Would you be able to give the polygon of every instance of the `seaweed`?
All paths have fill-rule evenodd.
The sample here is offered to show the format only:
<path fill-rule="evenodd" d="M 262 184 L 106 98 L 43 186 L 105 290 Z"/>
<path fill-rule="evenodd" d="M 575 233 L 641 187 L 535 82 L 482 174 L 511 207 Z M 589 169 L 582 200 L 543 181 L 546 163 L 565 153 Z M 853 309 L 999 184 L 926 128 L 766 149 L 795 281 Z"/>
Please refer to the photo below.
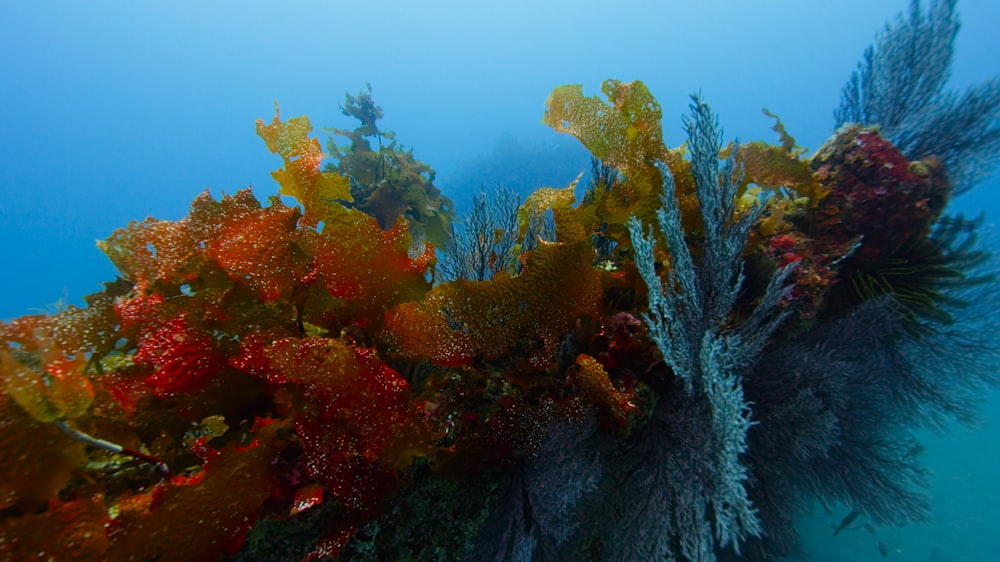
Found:
<path fill-rule="evenodd" d="M 379 130 L 377 121 L 383 117 L 383 109 L 374 103 L 370 84 L 356 96 L 347 94 L 345 103 L 341 108 L 344 115 L 356 118 L 362 123 L 353 130 L 333 128 L 329 130 L 336 136 L 346 137 L 351 143 L 347 145 L 337 145 L 334 138 L 327 144 L 331 155 L 337 162 L 326 165 L 327 172 L 335 172 L 350 179 L 351 206 L 375 217 L 382 228 L 390 228 L 400 216 L 409 221 L 411 231 L 430 242 L 440 246 L 448 240 L 454 218 L 453 203 L 433 185 L 435 173 L 431 167 L 415 158 L 412 149 L 407 149 L 396 141 L 394 133 Z M 378 146 L 374 149 L 370 139 L 374 139 Z"/>

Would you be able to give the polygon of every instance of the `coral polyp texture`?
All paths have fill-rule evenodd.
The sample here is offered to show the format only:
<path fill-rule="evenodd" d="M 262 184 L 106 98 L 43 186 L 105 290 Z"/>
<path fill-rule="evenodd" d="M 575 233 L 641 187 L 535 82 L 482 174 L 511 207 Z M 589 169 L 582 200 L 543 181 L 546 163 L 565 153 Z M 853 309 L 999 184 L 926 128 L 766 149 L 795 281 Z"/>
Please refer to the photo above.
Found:
<path fill-rule="evenodd" d="M 273 176 L 281 188 L 263 204 L 249 188 L 217 199 L 202 193 L 184 219 L 134 221 L 99 244 L 119 273 L 81 306 L 0 323 L 0 560 L 768 560 L 796 548 L 795 520 L 817 503 L 850 511 L 873 525 L 902 525 L 928 518 L 928 498 L 915 430 L 975 422 L 975 397 L 998 380 L 996 289 L 987 252 L 975 244 L 976 222 L 947 214 L 947 204 L 967 183 L 997 130 L 974 130 L 963 138 L 973 155 L 921 151 L 924 114 L 898 115 L 884 128 L 861 118 L 882 118 L 902 76 L 887 62 L 925 21 L 917 4 L 911 17 L 890 28 L 860 71 L 883 78 L 852 81 L 837 118 L 848 121 L 810 157 L 777 120 L 778 143 L 728 141 L 705 99 L 695 96 L 684 121 L 689 140 L 679 149 L 663 145 L 661 108 L 643 82 L 606 81 L 601 96 L 587 97 L 580 86 L 559 86 L 549 97 L 545 123 L 578 139 L 595 156 L 592 178 L 539 189 L 524 200 L 502 187 L 478 197 L 468 220 L 454 221 L 449 201 L 432 185 L 433 171 L 376 127 L 382 113 L 368 90 L 348 98 L 343 111 L 363 122 L 355 131 L 333 130 L 351 145 L 331 145 L 336 164 L 329 165 L 306 117 L 258 122 L 257 133 L 284 164 Z M 939 2 L 932 10 L 936 28 L 950 42 L 953 3 Z M 952 97 L 943 115 L 965 114 L 960 98 Z"/>

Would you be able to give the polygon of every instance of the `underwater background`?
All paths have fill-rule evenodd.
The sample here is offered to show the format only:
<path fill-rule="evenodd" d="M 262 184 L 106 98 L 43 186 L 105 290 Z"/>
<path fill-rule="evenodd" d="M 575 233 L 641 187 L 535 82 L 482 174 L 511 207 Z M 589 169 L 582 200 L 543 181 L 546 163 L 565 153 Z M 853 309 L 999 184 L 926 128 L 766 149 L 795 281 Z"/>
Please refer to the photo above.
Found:
<path fill-rule="evenodd" d="M 354 126 L 340 110 L 345 93 L 356 93 L 370 83 L 375 100 L 385 111 L 383 127 L 438 172 L 434 183 L 463 210 L 482 185 L 503 182 L 525 193 L 541 186 L 562 187 L 590 166 L 588 153 L 575 140 L 540 123 L 546 97 L 558 84 L 583 84 L 585 95 L 595 95 L 604 79 L 643 80 L 664 108 L 664 143 L 674 147 L 685 140 L 680 120 L 692 92 L 700 92 L 719 115 L 726 139 L 773 140 L 772 123 L 760 110 L 776 112 L 800 145 L 816 150 L 831 133 L 842 85 L 877 32 L 908 5 L 905 0 L 592 2 L 515 0 L 507 2 L 235 2 L 6 2 L 0 11 L 0 238 L 7 256 L 0 282 L 0 320 L 52 307 L 60 299 L 76 304 L 115 276 L 115 268 L 94 244 L 129 222 L 149 216 L 172 220 L 184 217 L 193 198 L 207 188 L 217 198 L 251 185 L 260 199 L 278 191 L 270 175 L 281 159 L 266 153 L 253 130 L 255 119 L 271 117 L 276 99 L 287 117 L 308 113 L 316 128 Z M 801 526 L 804 560 L 1000 561 L 1000 395 L 984 396 L 983 425 L 977 432 L 956 426 L 947 436 L 925 435 L 924 461 L 932 471 L 933 521 L 928 525 L 878 529 L 873 535 L 860 526 L 832 534 L 847 510 L 826 513 L 820 506 Z M 959 0 L 961 26 L 950 86 L 957 90 L 1000 74 L 1000 2 Z M 1000 213 L 1000 177 L 993 175 L 953 202 L 950 209 L 985 215 L 987 240 Z"/>

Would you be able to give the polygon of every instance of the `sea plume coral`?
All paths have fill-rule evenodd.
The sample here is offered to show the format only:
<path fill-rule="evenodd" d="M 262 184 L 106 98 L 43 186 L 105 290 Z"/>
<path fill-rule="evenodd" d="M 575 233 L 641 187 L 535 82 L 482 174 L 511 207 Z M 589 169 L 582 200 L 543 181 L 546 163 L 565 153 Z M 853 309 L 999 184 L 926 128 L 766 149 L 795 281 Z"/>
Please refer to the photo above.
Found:
<path fill-rule="evenodd" d="M 491 279 L 500 271 L 513 272 L 518 255 L 518 213 L 520 198 L 515 191 L 498 183 L 491 191 L 483 190 L 474 196 L 471 208 L 463 220 L 454 225 L 452 235 L 442 247 L 442 256 L 437 268 L 442 281 L 461 279 L 483 281 Z"/>
<path fill-rule="evenodd" d="M 674 190 L 673 176 L 667 166 L 658 166 L 663 176 L 663 205 L 656 216 L 670 252 L 671 267 L 662 282 L 655 269 L 655 237 L 646 234 L 635 218 L 629 224 L 637 267 L 649 290 L 650 313 L 643 316 L 651 337 L 682 386 L 677 395 L 658 404 L 649 432 L 665 432 L 672 437 L 646 436 L 652 458 L 635 467 L 646 476 L 644 486 L 659 490 L 645 502 L 631 505 L 630 526 L 618 540 L 638 532 L 647 533 L 640 542 L 653 547 L 648 553 L 657 558 L 681 556 L 690 560 L 714 560 L 716 551 L 731 545 L 738 553 L 740 541 L 762 532 L 746 490 L 747 471 L 740 458 L 747 450 L 746 432 L 750 427 L 750 409 L 743 395 L 742 378 L 784 316 L 773 309 L 788 289 L 783 286 L 791 266 L 775 273 L 755 310 L 740 327 L 724 329 L 743 283 L 743 253 L 749 230 L 761 210 L 758 205 L 736 217 L 737 190 L 743 179 L 734 157 L 727 159 L 720 170 L 721 133 L 708 105 L 696 95 L 685 123 L 689 138 L 691 163 L 704 232 L 700 259 L 696 262 L 688 247 Z M 691 430 L 679 434 L 679 426 Z M 649 462 L 666 469 L 650 467 Z"/>
<path fill-rule="evenodd" d="M 922 449 L 913 432 L 921 426 L 942 432 L 952 419 L 975 426 L 977 405 L 987 387 L 997 385 L 998 348 L 996 319 L 990 317 L 996 305 L 995 289 L 986 284 L 950 292 L 966 299 L 979 299 L 976 306 L 952 308 L 953 322 L 942 325 L 926 319 L 927 328 L 916 336 L 910 328 L 911 317 L 889 297 L 869 300 L 847 317 L 828 321 L 809 332 L 769 350 L 745 382 L 746 396 L 753 404 L 755 424 L 750 430 L 748 462 L 754 483 L 750 493 L 768 535 L 749 551 L 756 560 L 788 553 L 797 539 L 793 521 L 815 502 L 849 505 L 877 524 L 894 526 L 928 519 L 927 473 L 917 456 Z"/>

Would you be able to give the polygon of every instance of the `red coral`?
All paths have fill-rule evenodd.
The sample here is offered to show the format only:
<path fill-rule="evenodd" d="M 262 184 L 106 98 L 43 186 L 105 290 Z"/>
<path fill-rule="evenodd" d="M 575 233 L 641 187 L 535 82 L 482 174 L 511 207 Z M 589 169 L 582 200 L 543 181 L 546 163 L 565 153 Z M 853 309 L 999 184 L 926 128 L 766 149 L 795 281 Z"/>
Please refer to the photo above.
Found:
<path fill-rule="evenodd" d="M 323 499 L 324 489 L 321 485 L 310 484 L 300 488 L 295 492 L 291 509 L 289 515 L 293 516 L 322 503 Z"/>
<path fill-rule="evenodd" d="M 164 394 L 190 391 L 200 387 L 203 383 L 221 370 L 225 364 L 224 356 L 216 350 L 214 338 L 189 320 L 187 313 L 181 313 L 175 317 L 151 326 L 140 333 L 136 352 L 133 359 L 137 365 L 148 367 L 152 373 L 144 381 L 158 393 Z"/>
<path fill-rule="evenodd" d="M 158 394 L 166 394 L 191 391 L 201 386 L 225 366 L 225 357 L 217 347 L 215 337 L 197 321 L 191 313 L 139 284 L 128 297 L 119 300 L 115 308 L 121 320 L 121 335 L 134 337 L 136 351 L 132 358 L 135 365 L 146 375 L 144 383 Z M 110 386 L 126 392 L 128 388 L 139 389 L 126 380 L 135 374 L 131 372 L 129 377 L 114 376 L 110 379 Z"/>
<path fill-rule="evenodd" d="M 912 164 L 888 141 L 879 136 L 876 130 L 850 126 L 842 129 L 812 158 L 811 163 L 828 194 L 810 214 L 807 220 L 809 236 L 815 239 L 813 251 L 824 254 L 824 249 L 838 248 L 851 241 L 861 241 L 853 257 L 863 262 L 878 262 L 890 251 L 922 237 L 941 213 L 949 197 L 950 189 L 939 161 L 933 159 Z"/>

